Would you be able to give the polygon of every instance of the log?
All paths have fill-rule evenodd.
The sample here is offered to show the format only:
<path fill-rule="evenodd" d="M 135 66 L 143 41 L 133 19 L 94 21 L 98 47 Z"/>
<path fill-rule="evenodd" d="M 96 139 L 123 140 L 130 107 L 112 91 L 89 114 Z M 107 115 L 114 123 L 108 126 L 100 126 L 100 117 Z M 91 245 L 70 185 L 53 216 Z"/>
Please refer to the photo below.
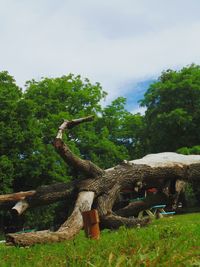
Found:
<path fill-rule="evenodd" d="M 50 185 L 38 187 L 35 194 L 32 196 L 26 198 L 27 201 L 30 207 L 34 207 L 43 205 L 47 205 L 53 203 L 57 201 L 65 200 L 66 201 L 72 201 L 72 199 L 77 198 L 74 196 L 77 196 L 76 181 L 69 181 L 71 182 L 62 183 L 58 183 Z"/>
<path fill-rule="evenodd" d="M 33 196 L 36 192 L 36 190 L 32 190 L 32 191 L 19 192 L 10 194 L 0 195 L 0 205 L 4 203 L 5 202 L 13 202 L 25 199 L 26 197 Z"/>
<path fill-rule="evenodd" d="M 60 228 L 55 232 L 47 231 L 40 231 L 27 233 L 17 234 L 9 234 L 6 236 L 6 240 L 7 244 L 23 246 L 31 246 L 35 244 L 50 243 L 59 242 L 73 238 L 82 228 L 83 226 L 82 212 L 90 210 L 93 202 L 94 196 L 94 192 L 80 192 L 77 199 L 74 209 L 71 215 L 66 222 L 62 224 Z"/>
<path fill-rule="evenodd" d="M 28 202 L 25 200 L 20 200 L 20 201 L 16 203 L 14 207 L 12 209 L 12 213 L 19 215 L 21 215 L 29 206 Z"/>
<path fill-rule="evenodd" d="M 110 190 L 115 185 L 117 180 L 120 180 L 118 194 L 122 188 L 128 186 L 134 187 L 140 181 L 143 188 L 159 187 L 164 188 L 164 185 L 170 181 L 178 180 L 188 182 L 200 179 L 199 178 L 200 170 L 200 156 L 194 155 L 185 156 L 174 153 L 159 153 L 149 155 L 141 159 L 123 163 L 113 168 L 105 170 L 104 175 L 98 176 L 94 179 L 89 179 L 68 183 L 62 183 L 46 186 L 42 186 L 35 190 L 31 191 L 14 193 L 0 196 L 0 204 L 10 203 L 15 204 L 13 203 L 19 200 L 26 199 L 30 207 L 45 205 L 61 200 L 72 197 L 77 185 L 79 191 L 92 189 L 97 195 L 109 191 L 105 188 L 108 186 Z"/>
<path fill-rule="evenodd" d="M 16 193 L 3 195 L 0 196 L 0 207 L 1 209 L 5 209 L 12 208 L 12 211 L 19 215 L 20 215 L 28 208 L 33 208 L 39 206 L 47 205 L 55 202 L 65 200 L 65 201 L 69 201 L 71 202 L 74 198 L 75 200 L 76 190 L 76 181 L 70 181 L 72 182 L 64 183 L 60 183 L 38 187 L 36 190 Z"/>
<path fill-rule="evenodd" d="M 63 142 L 62 137 L 64 131 L 70 129 L 83 122 L 90 121 L 92 117 L 88 117 L 70 121 L 65 121 L 60 127 L 54 143 L 55 149 L 68 165 L 85 174 L 84 178 L 69 186 L 66 192 L 58 187 L 53 199 L 49 193 L 44 191 L 39 194 L 39 190 L 32 196 L 25 199 L 28 203 L 29 207 L 43 203 L 46 204 L 64 197 L 73 196 L 79 192 L 74 210 L 68 220 L 55 232 L 44 231 L 40 232 L 23 234 L 7 234 L 7 242 L 17 245 L 27 246 L 39 243 L 58 242 L 72 238 L 82 228 L 83 224 L 81 212 L 90 210 L 92 205 L 96 208 L 99 214 L 101 223 L 104 227 L 113 228 L 117 228 L 123 225 L 130 227 L 137 226 L 146 226 L 149 222 L 149 218 L 141 220 L 134 217 L 141 210 L 147 208 L 151 205 L 162 204 L 172 200 L 178 194 L 178 190 L 183 190 L 183 186 L 175 186 L 181 182 L 189 182 L 200 179 L 200 155 L 194 155 L 186 156 L 168 152 L 148 155 L 141 159 L 130 161 L 125 161 L 115 167 L 105 170 L 103 170 L 90 161 L 81 159 L 72 153 L 68 146 Z M 123 208 L 118 210 L 114 210 L 114 206 L 118 199 L 123 188 L 138 188 L 138 186 L 144 190 L 154 187 L 158 188 L 158 193 L 155 199 L 137 203 L 130 204 Z"/>
<path fill-rule="evenodd" d="M 148 224 L 149 220 L 139 220 L 132 217 L 140 211 L 153 205 L 160 204 L 160 202 L 164 203 L 164 196 L 167 200 L 167 196 L 163 191 L 163 199 L 156 199 L 153 203 L 148 201 L 136 204 L 132 203 L 123 209 L 116 211 L 112 211 L 114 203 L 117 201 L 117 198 L 123 188 L 130 186 L 134 187 L 140 181 L 145 188 L 152 187 L 156 187 L 161 184 L 164 186 L 165 182 L 177 180 L 189 181 L 191 179 L 199 179 L 200 175 L 200 164 L 197 162 L 198 158 L 188 160 L 186 165 L 176 161 L 169 164 L 167 162 L 166 153 L 161 153 L 159 156 L 166 159 L 160 166 L 160 161 L 152 166 L 146 165 L 140 165 L 141 161 L 135 164 L 135 162 L 123 163 L 113 168 L 106 170 L 103 175 L 93 178 L 80 181 L 77 185 L 80 192 L 79 194 L 85 193 L 88 198 L 87 192 L 91 192 L 96 200 L 98 213 L 99 212 L 101 223 L 103 227 L 112 228 L 117 228 L 122 225 L 126 225 L 127 227 L 131 227 L 140 225 L 142 226 Z M 17 245 L 28 246 L 37 243 L 58 242 L 72 238 L 82 227 L 82 219 L 80 219 L 80 212 L 75 208 L 69 220 L 65 223 L 66 228 L 62 226 L 57 232 L 41 232 L 21 234 L 22 235 L 14 234 L 9 234 L 7 240 L 10 243 Z M 63 235 L 60 234 L 62 228 L 64 231 Z M 75 221 L 80 223 L 76 224 L 75 225 Z M 89 205 L 92 205 L 91 200 Z"/>

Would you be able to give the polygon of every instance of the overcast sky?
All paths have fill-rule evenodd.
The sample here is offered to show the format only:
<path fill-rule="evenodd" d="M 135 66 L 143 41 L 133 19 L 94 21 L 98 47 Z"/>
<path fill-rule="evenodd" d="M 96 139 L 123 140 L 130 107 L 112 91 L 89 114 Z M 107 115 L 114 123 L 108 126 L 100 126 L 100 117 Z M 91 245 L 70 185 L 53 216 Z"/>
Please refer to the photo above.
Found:
<path fill-rule="evenodd" d="M 0 70 L 8 70 L 10 74 L 14 76 L 18 84 L 22 87 L 26 81 L 33 78 L 39 79 L 43 76 L 55 77 L 70 73 L 80 74 L 94 82 L 98 81 L 109 94 L 108 101 L 118 96 L 129 94 L 130 90 L 134 95 L 134 84 L 157 77 L 162 70 L 169 68 L 179 68 L 193 62 L 200 65 L 200 0 L 72 0 L 0 0 Z"/>

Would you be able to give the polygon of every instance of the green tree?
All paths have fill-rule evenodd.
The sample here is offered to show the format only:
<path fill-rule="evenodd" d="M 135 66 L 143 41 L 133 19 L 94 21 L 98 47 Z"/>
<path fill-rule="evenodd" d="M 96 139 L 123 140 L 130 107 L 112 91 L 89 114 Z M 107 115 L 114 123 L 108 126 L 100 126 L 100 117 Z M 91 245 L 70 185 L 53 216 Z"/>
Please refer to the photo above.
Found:
<path fill-rule="evenodd" d="M 125 112 L 124 107 L 124 102 L 116 100 L 111 106 L 103 109 L 101 106 L 101 101 L 106 95 L 99 84 L 91 84 L 88 79 L 83 80 L 80 76 L 69 75 L 58 78 L 44 78 L 38 82 L 34 80 L 27 82 L 25 92 L 22 92 L 13 79 L 6 71 L 0 74 L 0 103 L 1 107 L 0 112 L 1 121 L 0 146 L 0 173 L 1 177 L 0 184 L 0 189 L 1 193 L 31 189 L 41 185 L 68 180 L 78 175 L 69 169 L 60 157 L 54 150 L 52 143 L 56 135 L 58 127 L 64 119 L 78 118 L 92 114 L 96 116 L 94 123 L 82 125 L 71 131 L 65 138 L 73 151 L 84 158 L 90 159 L 105 168 L 110 167 L 128 157 L 128 150 L 122 145 L 119 133 L 114 132 L 122 128 L 122 123 Z M 48 211 L 43 218 L 46 224 L 52 217 Z M 42 223 L 40 219 L 38 226 L 42 227 Z M 111 125 L 112 120 L 115 122 Z"/>
<path fill-rule="evenodd" d="M 17 111 L 18 103 L 22 96 L 22 92 L 19 87 L 15 83 L 15 81 L 12 76 L 9 75 L 5 70 L 4 72 L 0 72 L 0 119 L 1 117 L 0 126 L 0 193 L 7 193 L 12 191 L 12 184 L 14 180 L 15 176 L 14 168 L 15 162 L 19 154 L 18 146 L 22 142 L 23 138 L 22 133 L 21 135 L 20 127 L 16 119 L 17 117 Z"/>
<path fill-rule="evenodd" d="M 193 64 L 178 71 L 168 70 L 162 73 L 158 81 L 152 84 L 145 94 L 144 97 L 140 104 L 148 109 L 145 114 L 146 132 L 145 137 L 146 148 L 146 152 L 176 151 L 178 148 L 186 146 L 189 147 L 200 144 L 199 130 L 200 125 L 200 66 Z"/>
<path fill-rule="evenodd" d="M 101 167 L 106 168 L 110 167 L 128 157 L 128 151 L 119 140 L 119 132 L 122 125 L 124 114 L 128 114 L 124 107 L 125 103 L 124 99 L 120 98 L 116 100 L 109 106 L 103 109 L 100 104 L 100 102 L 106 95 L 99 84 L 92 85 L 88 79 L 82 80 L 80 76 L 75 76 L 71 74 L 70 75 L 59 78 L 52 79 L 46 78 L 38 82 L 34 81 L 27 82 L 27 89 L 24 95 L 25 99 L 34 102 L 35 107 L 35 116 L 41 128 L 41 134 L 40 138 L 44 144 L 48 145 L 54 140 L 57 128 L 64 118 L 72 119 L 82 117 L 91 114 L 95 115 L 96 119 L 93 123 L 81 125 L 74 130 L 70 131 L 70 138 L 65 137 L 72 150 L 84 158 L 92 160 Z M 61 164 L 62 160 L 57 158 L 57 163 Z M 49 155 L 57 155 L 53 150 Z M 42 151 L 41 155 L 46 155 L 45 151 Z M 56 177 L 55 170 L 52 175 Z M 48 157 L 45 156 L 46 162 Z M 62 166 L 66 171 L 66 167 Z M 49 171 L 45 170 L 46 174 Z M 58 177 L 58 171 L 56 170 L 57 175 Z"/>
<path fill-rule="evenodd" d="M 145 126 L 144 115 L 143 117 L 140 113 L 136 114 L 133 114 L 129 113 L 125 118 L 123 122 L 122 127 L 121 137 L 123 141 L 123 145 L 127 148 L 129 156 L 132 159 L 139 158 L 145 155 L 146 151 L 145 150 L 145 141 L 146 143 L 145 136 Z"/>
<path fill-rule="evenodd" d="M 39 81 L 32 80 L 26 83 L 26 89 L 23 93 L 13 79 L 6 71 L 0 74 L 0 115 L 1 119 L 0 123 L 1 127 L 0 140 L 0 189 L 1 193 L 32 189 L 44 184 L 66 181 L 78 176 L 63 161 L 55 151 L 52 143 L 57 133 L 57 129 L 64 119 L 69 119 L 83 117 L 91 114 L 95 115 L 95 119 L 93 123 L 84 124 L 71 130 L 69 134 L 64 137 L 72 150 L 83 158 L 91 160 L 103 168 L 108 168 L 113 166 L 126 159 L 138 152 L 135 148 L 136 141 L 141 144 L 139 138 L 143 123 L 143 119 L 140 115 L 135 116 L 125 110 L 125 98 L 119 98 L 115 100 L 109 105 L 102 109 L 101 102 L 106 95 L 99 84 L 91 84 L 89 80 L 71 74 L 57 78 L 44 78 Z M 38 226 L 42 228 L 43 223 L 48 224 L 53 220 L 54 211 L 47 210 L 38 221 Z M 32 211 L 26 218 L 31 218 Z"/>
<path fill-rule="evenodd" d="M 12 185 L 14 177 L 13 172 L 14 174 L 14 169 L 12 161 L 7 157 L 8 156 L 3 155 L 1 156 L 0 157 L 0 194 L 9 193 L 12 191 Z"/>
<path fill-rule="evenodd" d="M 20 100 L 22 117 L 19 116 L 18 123 L 22 121 L 24 126 L 23 133 L 27 138 L 25 142 L 20 146 L 21 150 L 20 157 L 16 165 L 17 173 L 15 179 L 15 189 L 21 189 L 34 188 L 40 185 L 69 180 L 72 174 L 63 161 L 54 150 L 52 143 L 56 135 L 58 127 L 66 117 L 68 119 L 85 116 L 89 114 L 95 114 L 100 110 L 100 106 L 99 102 L 105 95 L 99 84 L 92 85 L 88 79 L 82 80 L 80 76 L 76 76 L 70 75 L 59 78 L 45 78 L 38 82 L 33 80 L 26 83 L 26 89 L 21 100 Z M 72 150 L 79 154 L 81 153 L 77 145 L 80 141 L 79 135 L 84 134 L 85 128 L 79 127 L 78 131 L 70 133 L 70 140 L 66 139 L 70 144 Z M 26 115 L 30 112 L 30 116 Z"/>

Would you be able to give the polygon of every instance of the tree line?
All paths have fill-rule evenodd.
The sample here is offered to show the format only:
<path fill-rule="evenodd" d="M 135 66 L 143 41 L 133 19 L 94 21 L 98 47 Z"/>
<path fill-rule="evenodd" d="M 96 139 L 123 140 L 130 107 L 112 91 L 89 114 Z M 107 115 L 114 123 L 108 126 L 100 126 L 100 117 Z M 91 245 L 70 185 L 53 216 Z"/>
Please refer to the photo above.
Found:
<path fill-rule="evenodd" d="M 114 166 L 123 160 L 139 158 L 147 154 L 168 151 L 174 151 L 186 154 L 198 154 L 200 150 L 200 137 L 199 132 L 200 122 L 200 66 L 192 64 L 179 70 L 167 70 L 161 73 L 160 77 L 153 83 L 149 87 L 140 103 L 146 110 L 145 115 L 130 113 L 125 109 L 126 99 L 120 96 L 105 107 L 101 105 L 106 95 L 99 83 L 93 84 L 87 79 L 71 74 L 56 78 L 43 78 L 39 81 L 32 80 L 27 82 L 24 91 L 17 85 L 13 77 L 6 71 L 0 72 L 0 185 L 0 194 L 33 189 L 41 185 L 67 181 L 78 178 L 78 174 L 68 167 L 56 153 L 52 145 L 58 127 L 64 119 L 71 119 L 83 117 L 89 115 L 94 115 L 95 119 L 93 123 L 81 125 L 70 132 L 70 140 L 65 139 L 72 151 L 84 158 L 92 161 L 104 169 Z M 43 227 L 50 223 L 56 212 L 61 212 L 57 204 L 52 207 L 33 211 L 38 214 L 38 226 Z M 1 225 L 5 225 L 11 220 L 10 215 L 1 212 Z M 30 211 L 26 216 L 30 226 L 32 215 Z"/>

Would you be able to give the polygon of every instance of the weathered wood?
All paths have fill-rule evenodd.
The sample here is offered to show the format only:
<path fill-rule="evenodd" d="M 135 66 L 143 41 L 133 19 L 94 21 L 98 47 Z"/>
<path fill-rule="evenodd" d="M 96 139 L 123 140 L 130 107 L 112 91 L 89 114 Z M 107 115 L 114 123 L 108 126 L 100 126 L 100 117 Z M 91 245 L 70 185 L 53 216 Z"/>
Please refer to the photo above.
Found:
<path fill-rule="evenodd" d="M 7 244 L 17 245 L 22 246 L 29 246 L 40 243 L 50 243 L 59 242 L 73 238 L 82 228 L 83 226 L 82 212 L 90 210 L 93 202 L 94 196 L 94 192 L 80 192 L 79 194 L 73 211 L 72 214 L 65 223 L 62 224 L 60 228 L 56 232 L 46 231 L 40 231 L 27 233 L 17 234 L 9 234 L 6 236 L 6 240 Z"/>
<path fill-rule="evenodd" d="M 79 171 L 91 177 L 95 177 L 100 175 L 104 173 L 104 170 L 103 170 L 89 160 L 83 160 L 78 157 L 72 153 L 67 144 L 65 144 L 62 140 L 62 135 L 65 130 L 70 129 L 80 124 L 81 123 L 91 121 L 93 120 L 94 116 L 89 116 L 87 117 L 78 119 L 70 121 L 65 120 L 61 126 L 60 125 L 59 130 L 56 138 L 53 144 L 55 148 L 60 155 L 65 161 L 66 163 L 74 168 Z"/>
<path fill-rule="evenodd" d="M 34 195 L 25 199 L 28 203 L 29 207 L 38 205 L 51 203 L 56 200 L 65 198 L 69 196 L 74 196 L 79 191 L 78 198 L 74 210 L 68 220 L 55 232 L 44 231 L 19 235 L 15 234 L 9 234 L 6 241 L 14 244 L 26 246 L 38 243 L 57 242 L 69 239 L 79 232 L 83 225 L 81 212 L 90 210 L 92 205 L 98 210 L 101 222 L 104 227 L 117 228 L 122 225 L 130 227 L 139 225 L 143 226 L 149 223 L 149 219 L 140 220 L 133 217 L 143 209 L 149 208 L 152 205 L 163 204 L 173 200 L 174 196 L 177 196 L 179 190 L 183 190 L 183 186 L 176 186 L 178 181 L 188 182 L 200 179 L 200 156 L 195 155 L 191 156 L 186 156 L 173 153 L 162 153 L 149 155 L 141 159 L 122 163 L 115 167 L 104 171 L 93 163 L 89 161 L 81 159 L 72 153 L 69 148 L 62 140 L 62 136 L 64 131 L 84 122 L 92 120 L 92 116 L 72 121 L 65 121 L 60 127 L 54 143 L 54 147 L 66 163 L 85 174 L 85 178 L 73 184 L 68 185 L 66 189 L 57 188 L 49 193 L 49 191 L 36 190 Z M 119 200 L 120 191 L 128 187 L 135 189 L 139 187 L 145 190 L 156 186 L 158 193 L 154 199 L 147 199 L 138 203 L 132 203 L 122 209 L 114 210 L 114 204 Z"/>
<path fill-rule="evenodd" d="M 20 200 L 20 201 L 16 203 L 14 207 L 12 208 L 12 212 L 18 214 L 16 215 L 21 215 L 29 206 L 28 202 L 25 200 Z"/>

